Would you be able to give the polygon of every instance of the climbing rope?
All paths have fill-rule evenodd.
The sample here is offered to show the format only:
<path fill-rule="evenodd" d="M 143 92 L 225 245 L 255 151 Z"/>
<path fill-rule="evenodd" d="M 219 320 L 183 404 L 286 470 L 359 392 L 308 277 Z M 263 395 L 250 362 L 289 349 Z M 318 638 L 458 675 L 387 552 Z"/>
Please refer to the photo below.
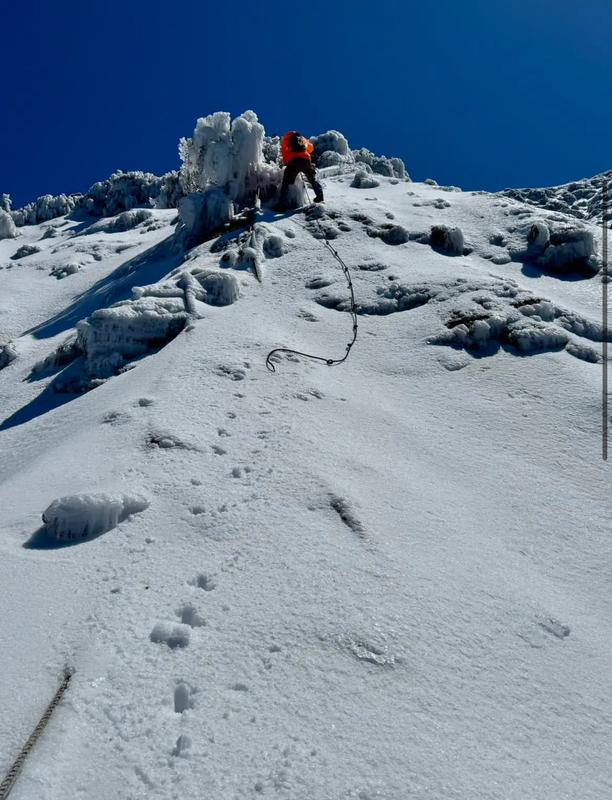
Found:
<path fill-rule="evenodd" d="M 72 670 L 65 668 L 62 681 L 53 698 L 35 728 L 18 755 L 15 761 L 10 768 L 5 778 L 0 785 L 0 800 L 6 800 L 8 797 L 27 758 L 48 723 L 51 716 L 56 707 L 60 702 L 70 682 L 72 675 Z"/>
<path fill-rule="evenodd" d="M 296 355 L 313 360 L 322 362 L 329 366 L 337 365 L 342 363 L 347 359 L 354 344 L 357 338 L 358 330 L 357 309 L 350 270 L 337 251 L 330 243 L 326 231 L 320 223 L 319 219 L 315 219 L 316 224 L 324 238 L 324 245 L 330 252 L 340 265 L 346 278 L 349 291 L 350 305 L 349 311 L 352 318 L 352 328 L 353 334 L 352 339 L 346 346 L 346 351 L 343 357 L 334 359 L 315 355 L 288 348 L 275 348 L 268 353 L 266 360 L 266 366 L 271 372 L 275 372 L 276 370 L 271 358 L 275 353 L 284 353 Z M 308 231 L 305 225 L 293 219 L 293 222 Z M 305 186 L 303 187 L 310 203 L 310 196 Z"/>

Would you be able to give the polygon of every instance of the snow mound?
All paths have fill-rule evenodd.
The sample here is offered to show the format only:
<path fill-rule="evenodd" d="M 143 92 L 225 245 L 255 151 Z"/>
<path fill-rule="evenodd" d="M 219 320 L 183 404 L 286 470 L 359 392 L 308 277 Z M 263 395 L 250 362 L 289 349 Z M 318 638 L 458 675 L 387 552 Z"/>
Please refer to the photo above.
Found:
<path fill-rule="evenodd" d="M 72 540 L 81 540 L 94 537 L 111 530 L 129 516 L 143 511 L 150 505 L 149 501 L 141 495 L 99 493 L 101 494 L 79 494 L 63 497 L 53 501 L 43 513 L 42 518 L 48 533 L 59 541 Z"/>
<path fill-rule="evenodd" d="M 11 215 L 6 211 L 0 208 L 0 239 L 15 238 L 19 235 L 16 225 Z"/>
<path fill-rule="evenodd" d="M 95 311 L 89 318 L 77 324 L 77 343 L 86 356 L 86 365 L 90 374 L 100 377 L 112 375 L 129 360 L 143 355 L 152 350 L 163 346 L 174 338 L 183 330 L 188 317 L 182 299 L 172 297 L 164 298 L 144 296 L 135 300 L 122 301 L 108 308 Z"/>

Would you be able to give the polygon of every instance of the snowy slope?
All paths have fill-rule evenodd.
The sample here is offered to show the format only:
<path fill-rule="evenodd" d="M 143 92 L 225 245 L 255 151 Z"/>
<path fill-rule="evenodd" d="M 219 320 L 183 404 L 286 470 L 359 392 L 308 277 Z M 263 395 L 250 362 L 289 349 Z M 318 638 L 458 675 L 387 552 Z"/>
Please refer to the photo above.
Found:
<path fill-rule="evenodd" d="M 56 237 L 40 240 L 47 225 L 23 226 L 20 238 L 0 242 L 0 328 L 18 356 L 0 372 L 1 662 L 0 774 L 6 771 L 52 695 L 65 662 L 76 669 L 71 687 L 10 796 L 16 800 L 273 797 L 294 799 L 602 800 L 612 793 L 610 536 L 609 473 L 600 460 L 600 278 L 569 279 L 507 260 L 507 246 L 550 212 L 503 196 L 458 192 L 378 176 L 374 189 L 351 188 L 352 176 L 328 171 L 325 210 L 277 217 L 266 211 L 258 224 L 262 237 L 282 236 L 282 256 L 265 258 L 261 283 L 247 270 L 224 266 L 216 239 L 182 256 L 173 246 L 175 211 L 153 210 L 154 223 L 110 234 L 59 218 Z M 220 308 L 195 299 L 196 312 L 181 333 L 84 394 L 53 391 L 78 362 L 36 368 L 94 311 L 131 297 L 134 286 L 175 287 L 178 269 L 220 269 L 238 280 L 240 299 Z M 151 505 L 97 538 L 58 548 L 39 532 L 42 511 L 62 495 L 144 493 Z M 358 341 L 345 365 L 335 368 L 282 355 L 273 374 L 265 369 L 266 353 L 276 345 L 341 358 L 351 333 L 343 275 L 320 238 L 322 227 L 351 269 L 360 313 Z M 418 239 L 437 224 L 461 227 L 469 255 L 448 256 Z M 477 339 L 474 317 L 496 316 L 479 347 L 462 348 L 448 333 L 463 324 Z M 79 270 L 57 281 L 49 272 L 70 262 Z M 23 244 L 36 244 L 42 251 L 11 262 Z M 516 314 L 527 324 L 509 344 Z"/>

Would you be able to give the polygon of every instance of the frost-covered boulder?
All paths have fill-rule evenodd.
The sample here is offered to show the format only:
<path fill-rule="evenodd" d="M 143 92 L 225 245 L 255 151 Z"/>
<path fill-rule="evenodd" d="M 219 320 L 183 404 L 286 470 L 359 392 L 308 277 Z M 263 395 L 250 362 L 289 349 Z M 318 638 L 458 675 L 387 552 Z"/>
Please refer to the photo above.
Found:
<path fill-rule="evenodd" d="M 225 306 L 230 305 L 237 301 L 239 297 L 239 285 L 235 276 L 229 273 L 216 270 L 202 270 L 193 273 L 196 279 L 202 288 L 203 292 L 201 299 L 209 305 L 218 306 Z"/>
<path fill-rule="evenodd" d="M 11 342 L 0 346 L 0 370 L 4 368 L 9 364 L 16 359 L 17 355 L 16 349 L 13 343 Z"/>
<path fill-rule="evenodd" d="M 544 251 L 548 246 L 550 242 L 550 231 L 546 223 L 542 221 L 538 221 L 533 224 L 527 236 L 528 246 L 535 250 Z"/>
<path fill-rule="evenodd" d="M 232 219 L 234 214 L 234 205 L 229 195 L 217 188 L 211 188 L 202 192 L 192 192 L 181 199 L 178 206 L 179 216 L 182 226 L 182 231 L 190 244 L 194 244 L 205 240 L 209 235 L 218 230 Z"/>
<path fill-rule="evenodd" d="M 11 215 L 7 211 L 0 209 L 0 239 L 14 238 L 19 235 L 16 225 Z"/>
<path fill-rule="evenodd" d="M 17 226 L 32 225 L 37 224 L 71 213 L 77 206 L 81 198 L 80 194 L 67 195 L 63 194 L 55 196 L 48 194 L 40 197 L 35 201 L 19 209 L 11 211 L 11 215 L 14 221 Z"/>
<path fill-rule="evenodd" d="M 379 181 L 363 170 L 358 170 L 355 174 L 350 186 L 353 188 L 364 189 L 369 189 L 374 188 L 380 185 Z"/>
<path fill-rule="evenodd" d="M 11 256 L 11 260 L 18 260 L 25 257 L 36 254 L 40 252 L 40 248 L 35 245 L 30 245 L 26 244 L 21 247 Z"/>
<path fill-rule="evenodd" d="M 280 148 L 280 136 L 264 136 L 263 147 L 262 146 L 264 160 L 268 163 L 278 166 L 281 157 Z"/>
<path fill-rule="evenodd" d="M 337 130 L 330 130 L 319 135 L 311 137 L 311 141 L 314 147 L 314 154 L 317 159 L 324 153 L 334 152 L 343 157 L 348 157 L 350 153 L 348 142 L 345 136 Z"/>
<path fill-rule="evenodd" d="M 88 213 L 97 216 L 114 216 L 121 212 L 140 206 L 149 206 L 151 199 L 158 196 L 162 185 L 162 179 L 154 174 L 140 171 L 125 172 L 119 170 L 106 180 L 94 183 L 79 202 L 79 207 Z"/>
<path fill-rule="evenodd" d="M 152 195 L 154 206 L 159 209 L 166 209 L 177 208 L 180 200 L 183 196 L 183 191 L 180 181 L 179 172 L 175 170 L 162 175 L 160 183 L 159 192 L 158 196 Z"/>
<path fill-rule="evenodd" d="M 352 151 L 352 156 L 357 163 L 366 165 L 373 172 L 385 176 L 400 179 L 408 178 L 404 163 L 400 158 L 388 158 L 384 156 L 377 156 L 365 147 Z"/>
<path fill-rule="evenodd" d="M 345 164 L 347 163 L 347 157 L 335 151 L 328 150 L 323 152 L 317 161 L 317 165 L 319 168 L 323 168 Z"/>
<path fill-rule="evenodd" d="M 437 225 L 432 227 L 430 235 L 430 241 L 432 248 L 439 250 L 450 255 L 463 255 L 464 251 L 464 239 L 463 234 L 460 228 L 456 227 L 451 228 L 444 225 Z"/>
<path fill-rule="evenodd" d="M 47 533 L 59 541 L 81 540 L 91 538 L 111 530 L 129 516 L 143 511 L 150 505 L 149 500 L 141 495 L 129 494 L 77 494 L 59 498 L 49 505 L 42 516 Z"/>
<path fill-rule="evenodd" d="M 563 274 L 576 271 L 592 275 L 598 274 L 599 266 L 595 257 L 594 241 L 592 232 L 584 229 L 576 228 L 569 228 L 551 232 L 549 244 L 541 255 L 536 260 L 537 266 L 546 270 Z"/>
<path fill-rule="evenodd" d="M 182 299 L 173 297 L 163 298 L 146 296 L 135 300 L 126 300 L 107 308 L 97 310 L 88 319 L 77 323 L 77 344 L 86 355 L 86 366 L 91 376 L 106 377 L 111 375 L 129 360 L 143 355 L 168 343 L 182 331 L 188 318 Z"/>

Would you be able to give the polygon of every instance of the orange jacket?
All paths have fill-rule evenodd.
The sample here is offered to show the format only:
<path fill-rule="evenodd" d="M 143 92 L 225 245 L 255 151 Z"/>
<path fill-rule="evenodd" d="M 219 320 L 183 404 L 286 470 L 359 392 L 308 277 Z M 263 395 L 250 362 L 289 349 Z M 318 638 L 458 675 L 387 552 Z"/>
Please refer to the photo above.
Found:
<path fill-rule="evenodd" d="M 290 143 L 290 139 L 295 132 L 293 131 L 288 131 L 283 137 L 281 143 L 281 150 L 282 160 L 284 164 L 288 164 L 293 158 L 303 158 L 311 161 L 311 154 L 314 150 L 314 146 L 310 141 L 303 137 L 306 144 L 306 150 L 302 152 L 296 152 L 291 149 Z"/>

